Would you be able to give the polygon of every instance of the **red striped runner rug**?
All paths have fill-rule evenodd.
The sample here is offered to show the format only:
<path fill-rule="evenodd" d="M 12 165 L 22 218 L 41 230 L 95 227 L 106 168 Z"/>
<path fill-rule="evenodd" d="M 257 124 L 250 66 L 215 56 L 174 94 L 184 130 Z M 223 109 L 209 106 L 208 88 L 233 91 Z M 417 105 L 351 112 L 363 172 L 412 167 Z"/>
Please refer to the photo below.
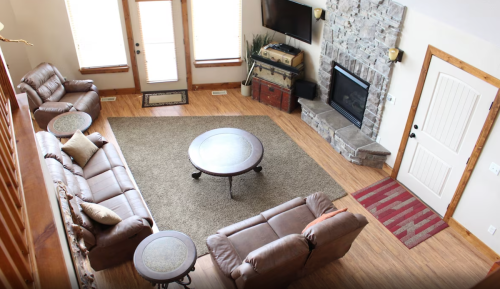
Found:
<path fill-rule="evenodd" d="M 396 181 L 388 177 L 370 186 L 352 194 L 355 199 L 361 204 L 404 244 L 410 249 L 444 229 L 448 226 L 440 217 L 410 193 Z"/>

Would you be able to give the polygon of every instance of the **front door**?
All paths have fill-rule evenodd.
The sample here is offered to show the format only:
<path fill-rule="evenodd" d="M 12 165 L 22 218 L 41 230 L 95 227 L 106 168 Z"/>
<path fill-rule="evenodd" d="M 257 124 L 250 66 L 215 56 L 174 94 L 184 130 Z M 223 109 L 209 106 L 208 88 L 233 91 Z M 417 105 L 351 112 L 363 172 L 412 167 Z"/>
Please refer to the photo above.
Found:
<path fill-rule="evenodd" d="M 437 57 L 433 56 L 431 60 L 413 125 L 397 179 L 441 216 L 445 215 L 448 206 L 452 199 L 481 131 L 497 92 L 497 88 Z"/>
<path fill-rule="evenodd" d="M 185 53 L 183 39 L 183 33 L 181 1 L 153 0 L 149 1 L 141 0 L 129 0 L 131 22 L 132 24 L 137 61 L 141 86 L 141 91 L 159 91 L 168 90 L 187 89 L 187 85 L 185 61 Z"/>

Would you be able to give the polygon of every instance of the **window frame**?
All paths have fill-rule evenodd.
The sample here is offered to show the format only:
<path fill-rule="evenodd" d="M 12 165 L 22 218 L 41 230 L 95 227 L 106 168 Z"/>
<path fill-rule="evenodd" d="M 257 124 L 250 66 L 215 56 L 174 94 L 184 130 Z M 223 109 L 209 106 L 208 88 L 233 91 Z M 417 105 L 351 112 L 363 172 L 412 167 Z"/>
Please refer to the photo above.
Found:
<path fill-rule="evenodd" d="M 193 64 L 195 68 L 200 68 L 223 67 L 240 66 L 243 64 L 242 53 L 243 55 L 242 48 L 244 44 L 243 41 L 242 21 L 243 19 L 242 10 L 243 0 L 237 0 L 240 2 L 240 6 L 239 17 L 240 15 L 239 24 L 239 45 L 240 47 L 239 52 L 240 56 L 233 58 L 208 59 L 200 60 L 196 60 L 196 52 L 195 47 L 196 43 L 195 38 L 194 15 L 194 3 L 190 2 L 191 7 L 190 12 L 191 16 L 190 25 L 192 29 L 192 45 L 193 51 L 192 55 L 193 59 Z"/>
<path fill-rule="evenodd" d="M 128 56 L 128 51 L 129 47 L 126 35 L 127 31 L 126 24 L 124 28 L 123 22 L 124 20 L 122 14 L 124 12 L 120 6 L 121 1 L 117 1 L 118 15 L 119 23 L 121 30 L 125 59 L 126 63 L 122 64 L 85 67 L 81 65 L 81 53 L 79 48 L 79 44 L 75 35 L 78 35 L 74 26 L 72 12 L 71 13 L 72 8 L 70 2 L 72 0 L 65 0 L 66 9 L 68 16 L 74 44 L 78 60 L 79 72 L 84 75 L 87 74 L 94 74 L 117 73 L 121 73 L 130 71 L 130 66 Z"/>

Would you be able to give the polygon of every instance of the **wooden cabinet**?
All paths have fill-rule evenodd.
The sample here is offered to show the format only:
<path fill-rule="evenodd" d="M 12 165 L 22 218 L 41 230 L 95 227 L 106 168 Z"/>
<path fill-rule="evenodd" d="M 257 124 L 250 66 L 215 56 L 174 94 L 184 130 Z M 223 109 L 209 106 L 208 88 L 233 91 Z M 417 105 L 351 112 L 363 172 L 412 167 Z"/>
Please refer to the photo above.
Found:
<path fill-rule="evenodd" d="M 269 105 L 286 112 L 290 113 L 296 108 L 298 99 L 294 94 L 293 89 L 288 89 L 286 88 L 257 77 L 254 77 L 252 81 L 252 98 L 257 101 Z"/>

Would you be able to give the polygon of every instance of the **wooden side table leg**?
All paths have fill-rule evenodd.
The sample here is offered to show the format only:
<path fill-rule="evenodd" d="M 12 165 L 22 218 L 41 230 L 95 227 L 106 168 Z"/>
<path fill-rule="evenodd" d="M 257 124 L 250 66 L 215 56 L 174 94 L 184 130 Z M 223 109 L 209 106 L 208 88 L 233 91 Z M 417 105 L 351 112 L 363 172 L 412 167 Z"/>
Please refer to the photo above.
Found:
<path fill-rule="evenodd" d="M 230 176 L 228 177 L 229 181 L 229 194 L 231 200 L 232 198 L 232 176 Z"/>

